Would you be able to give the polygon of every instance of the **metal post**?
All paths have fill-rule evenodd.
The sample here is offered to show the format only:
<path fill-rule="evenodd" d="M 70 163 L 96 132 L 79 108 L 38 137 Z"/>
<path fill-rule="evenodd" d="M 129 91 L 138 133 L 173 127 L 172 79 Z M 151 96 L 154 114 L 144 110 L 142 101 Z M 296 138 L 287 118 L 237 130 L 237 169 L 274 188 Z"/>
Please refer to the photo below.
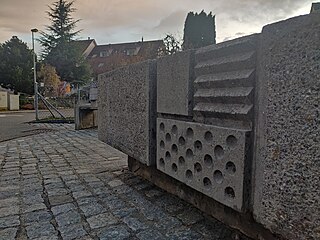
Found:
<path fill-rule="evenodd" d="M 77 92 L 78 96 L 78 103 L 76 104 L 80 105 L 80 98 L 81 100 L 80 93 L 80 89 L 79 82 L 77 87 L 78 89 L 77 90 L 78 94 Z"/>
<path fill-rule="evenodd" d="M 36 57 L 35 50 L 34 37 L 34 33 L 38 32 L 38 30 L 36 29 L 31 29 L 32 34 L 32 38 L 33 56 L 33 61 L 34 79 L 34 106 L 36 117 L 37 122 L 39 120 L 38 115 L 38 89 L 36 77 Z"/>

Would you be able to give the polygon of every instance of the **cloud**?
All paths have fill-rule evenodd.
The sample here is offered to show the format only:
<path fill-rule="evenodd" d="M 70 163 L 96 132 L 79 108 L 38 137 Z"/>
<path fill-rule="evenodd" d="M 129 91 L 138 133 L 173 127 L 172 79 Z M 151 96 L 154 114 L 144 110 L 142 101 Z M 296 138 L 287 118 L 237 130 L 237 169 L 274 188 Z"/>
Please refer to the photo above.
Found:
<path fill-rule="evenodd" d="M 76 0 L 75 5 L 77 10 L 74 14 L 75 19 L 83 19 L 79 22 L 78 27 L 83 30 L 80 37 L 85 38 L 89 36 L 96 39 L 98 43 L 108 43 L 132 41 L 140 40 L 143 35 L 146 40 L 161 38 L 167 33 L 182 33 L 183 29 L 184 19 L 189 11 L 199 12 L 203 9 L 207 12 L 212 11 L 216 16 L 216 28 L 218 41 L 239 36 L 239 32 L 246 34 L 253 32 L 260 32 L 263 25 L 293 16 L 302 8 L 309 9 L 313 0 L 230 0 L 226 1 L 198 0 L 159 0 L 107 0 Z M 35 27 L 44 31 L 44 26 L 49 23 L 45 11 L 49 10 L 47 6 L 52 4 L 53 0 L 34 0 L 30 1 L 14 0 L 1 0 L 0 17 L 0 42 L 7 40 L 13 35 L 25 37 L 25 41 L 30 41 L 30 29 Z"/>

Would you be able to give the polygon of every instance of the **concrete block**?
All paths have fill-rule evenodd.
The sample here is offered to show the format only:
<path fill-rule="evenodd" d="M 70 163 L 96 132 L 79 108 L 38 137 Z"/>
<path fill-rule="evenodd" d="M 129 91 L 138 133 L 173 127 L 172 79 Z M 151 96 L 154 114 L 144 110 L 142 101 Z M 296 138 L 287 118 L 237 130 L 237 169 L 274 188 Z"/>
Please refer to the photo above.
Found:
<path fill-rule="evenodd" d="M 294 18 L 274 24 L 266 26 L 262 32 L 259 54 L 259 61 L 257 93 L 258 114 L 256 118 L 256 143 L 254 157 L 256 162 L 254 184 L 254 218 L 266 227 L 288 239 L 320 239 L 320 210 L 319 206 L 320 186 L 319 174 L 320 170 L 320 85 L 320 43 L 319 39 L 320 33 L 320 14 L 317 13 Z"/>
<path fill-rule="evenodd" d="M 183 51 L 170 56 L 165 57 L 158 59 L 157 84 L 157 111 L 160 113 L 172 114 L 177 115 L 192 116 L 193 83 L 194 77 L 194 51 Z"/>
<path fill-rule="evenodd" d="M 95 107 L 91 107 L 93 106 L 89 103 L 87 104 L 77 105 L 75 108 L 75 129 L 78 130 L 92 128 L 99 126 L 97 125 L 98 113 L 98 109 Z"/>
<path fill-rule="evenodd" d="M 156 124 L 156 61 L 153 60 L 131 65 L 99 76 L 98 113 L 98 127 L 99 139 L 107 143 L 130 156 L 149 166 L 155 164 Z"/>
<path fill-rule="evenodd" d="M 214 199 L 226 205 L 239 211 L 242 211 L 244 206 L 244 177 L 246 165 L 247 131 L 221 128 L 209 125 L 159 118 L 157 120 L 157 168 L 161 171 Z"/>

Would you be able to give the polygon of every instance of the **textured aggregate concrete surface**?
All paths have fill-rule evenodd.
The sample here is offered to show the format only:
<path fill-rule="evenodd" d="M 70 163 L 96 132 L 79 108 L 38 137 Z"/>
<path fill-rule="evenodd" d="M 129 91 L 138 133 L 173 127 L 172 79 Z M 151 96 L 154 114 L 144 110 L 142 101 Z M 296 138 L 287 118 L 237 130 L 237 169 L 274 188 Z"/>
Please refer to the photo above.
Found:
<path fill-rule="evenodd" d="M 158 239 L 249 239 L 214 219 L 207 216 L 185 202 L 167 193 L 137 176 L 127 170 L 127 156 L 102 142 L 97 139 L 97 130 L 74 131 L 74 125 L 64 124 L 37 124 L 37 127 L 46 128 L 54 130 L 32 136 L 24 137 L 0 143 L 0 240 L 16 239 L 20 240 L 29 239 L 45 240 L 80 239 L 84 240 L 95 239 L 143 239 L 147 240 Z"/>
<path fill-rule="evenodd" d="M 99 103 L 98 105 L 99 139 L 109 144 L 119 150 L 133 157 L 143 163 L 149 166 L 155 164 L 155 152 L 156 98 L 156 61 L 147 61 L 141 63 L 135 64 L 115 70 L 109 73 L 100 75 L 99 86 Z"/>
<path fill-rule="evenodd" d="M 254 195 L 255 199 L 254 208 L 255 219 L 268 228 L 290 239 L 320 239 L 320 180 L 319 176 L 320 168 L 320 89 L 320 13 L 293 18 L 274 24 L 266 26 L 262 33 L 262 43 L 260 49 L 261 62 L 259 61 L 261 68 L 259 74 L 259 116 L 257 130 L 257 143 L 255 189 Z"/>
<path fill-rule="evenodd" d="M 172 55 L 164 57 L 158 59 L 157 64 L 157 109 L 158 113 L 175 114 L 177 115 L 192 116 L 193 91 L 194 71 L 194 50 L 189 50 Z"/>

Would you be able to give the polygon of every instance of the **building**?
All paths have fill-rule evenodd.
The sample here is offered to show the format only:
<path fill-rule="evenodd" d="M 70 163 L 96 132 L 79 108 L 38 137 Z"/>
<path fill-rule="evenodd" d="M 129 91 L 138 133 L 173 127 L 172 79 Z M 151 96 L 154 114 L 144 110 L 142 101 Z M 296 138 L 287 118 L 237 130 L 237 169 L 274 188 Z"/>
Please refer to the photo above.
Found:
<path fill-rule="evenodd" d="M 318 3 L 312 3 L 312 5 L 310 13 L 319 12 L 320 12 L 320 2 L 316 2 Z"/>
<path fill-rule="evenodd" d="M 133 42 L 125 43 L 113 44 L 101 45 L 97 45 L 94 39 L 89 39 L 87 40 L 81 40 L 77 41 L 81 50 L 91 66 L 95 77 L 102 73 L 114 70 L 114 69 L 130 64 L 151 59 L 157 58 L 160 50 L 164 48 L 164 44 L 162 40 L 146 41 Z"/>

